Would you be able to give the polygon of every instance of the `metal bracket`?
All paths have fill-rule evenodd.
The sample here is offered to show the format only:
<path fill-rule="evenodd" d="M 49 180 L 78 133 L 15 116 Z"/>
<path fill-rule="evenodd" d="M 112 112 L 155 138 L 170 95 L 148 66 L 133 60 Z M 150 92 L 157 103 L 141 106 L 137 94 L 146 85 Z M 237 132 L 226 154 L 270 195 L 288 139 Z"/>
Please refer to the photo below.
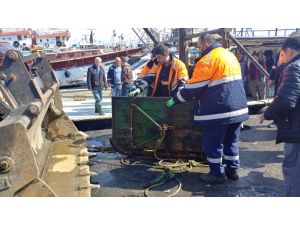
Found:
<path fill-rule="evenodd" d="M 10 182 L 8 178 L 9 177 L 3 177 L 1 178 L 0 179 L 0 191 L 2 191 L 10 188 L 11 186 Z"/>
<path fill-rule="evenodd" d="M 0 119 L 2 119 L 2 120 L 6 118 L 13 109 L 4 102 L 1 100 L 0 101 Z"/>
<path fill-rule="evenodd" d="M 159 124 L 151 117 L 144 111 L 139 107 L 135 104 L 131 104 L 131 115 L 133 112 L 134 107 L 136 109 L 140 112 L 149 120 L 155 125 L 158 127 L 159 132 L 160 133 L 156 135 L 143 143 L 137 146 L 134 146 L 133 143 L 133 138 L 132 134 L 133 128 L 132 126 L 130 130 L 131 132 L 131 141 L 132 147 L 137 148 L 142 147 L 147 144 L 153 142 L 158 137 L 162 138 L 161 143 L 164 138 L 167 130 L 171 130 L 175 129 L 174 126 L 170 126 L 167 124 L 163 124 L 161 125 Z M 131 120 L 131 126 L 132 124 L 133 120 L 132 122 Z M 132 119 L 132 114 L 131 117 Z"/>

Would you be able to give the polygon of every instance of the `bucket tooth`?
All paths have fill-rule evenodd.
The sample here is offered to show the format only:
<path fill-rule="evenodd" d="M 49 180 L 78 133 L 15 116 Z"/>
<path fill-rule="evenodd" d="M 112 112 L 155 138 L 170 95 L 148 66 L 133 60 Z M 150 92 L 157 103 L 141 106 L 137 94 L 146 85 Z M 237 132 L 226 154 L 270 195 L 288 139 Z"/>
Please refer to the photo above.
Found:
<path fill-rule="evenodd" d="M 83 166 L 90 165 L 90 162 L 88 161 L 81 161 L 76 164 L 79 166 Z"/>
<path fill-rule="evenodd" d="M 87 156 L 79 155 L 77 153 L 77 165 L 80 166 L 85 165 L 89 165 L 89 161 Z"/>
<path fill-rule="evenodd" d="M 88 189 L 92 190 L 93 189 L 100 189 L 100 184 L 95 185 L 97 184 L 90 184 L 86 186 L 81 186 L 77 187 L 78 192 L 79 191 Z"/>
<path fill-rule="evenodd" d="M 81 152 L 83 153 L 79 153 L 78 156 L 81 157 L 87 156 L 87 157 L 91 158 L 97 156 L 97 154 L 96 153 L 86 152 Z"/>
<path fill-rule="evenodd" d="M 90 176 L 97 176 L 98 174 L 98 173 L 91 171 L 90 172 Z"/>
<path fill-rule="evenodd" d="M 83 169 L 78 172 L 78 176 L 95 176 L 98 174 L 96 173 L 91 171 L 90 172 L 88 168 L 84 169 Z"/>
<path fill-rule="evenodd" d="M 77 164 L 77 166 L 91 166 L 95 164 L 94 162 L 87 160 L 83 160 L 85 161 L 79 161 Z"/>
<path fill-rule="evenodd" d="M 88 156 L 89 158 L 93 158 L 97 156 L 97 154 L 95 153 L 89 153 Z"/>

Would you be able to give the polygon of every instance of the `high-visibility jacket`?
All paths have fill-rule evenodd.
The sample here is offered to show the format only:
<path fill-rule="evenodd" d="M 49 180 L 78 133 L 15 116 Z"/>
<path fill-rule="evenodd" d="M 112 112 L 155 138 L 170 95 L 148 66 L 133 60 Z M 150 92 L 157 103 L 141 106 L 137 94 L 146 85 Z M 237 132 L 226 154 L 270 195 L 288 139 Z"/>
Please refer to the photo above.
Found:
<path fill-rule="evenodd" d="M 186 67 L 184 63 L 178 59 L 175 58 L 171 55 L 170 54 L 171 59 L 170 63 L 170 67 L 168 79 L 168 89 L 169 97 L 173 96 L 177 91 L 179 87 L 183 85 L 188 79 L 188 73 Z M 160 78 L 160 74 L 162 69 L 162 65 L 159 63 L 156 68 L 152 68 L 152 70 L 147 75 L 143 77 L 138 87 L 142 89 L 142 90 L 148 87 L 149 86 L 153 86 L 151 96 L 155 96 L 155 94 L 158 88 L 158 85 L 162 85 L 159 82 Z"/>
<path fill-rule="evenodd" d="M 157 65 L 158 63 L 151 60 L 147 62 L 147 63 L 142 69 L 138 77 L 138 79 L 140 79 L 147 75 L 152 71 L 155 71 L 157 69 Z"/>
<path fill-rule="evenodd" d="M 241 122 L 248 119 L 248 112 L 247 101 L 243 84 L 240 65 L 235 56 L 229 51 L 223 48 L 220 44 L 217 43 L 210 46 L 201 54 L 201 58 L 196 65 L 191 79 L 173 96 L 173 100 L 178 103 L 187 101 L 195 97 L 197 101 L 194 110 L 194 120 L 196 124 L 203 125 L 220 125 Z"/>

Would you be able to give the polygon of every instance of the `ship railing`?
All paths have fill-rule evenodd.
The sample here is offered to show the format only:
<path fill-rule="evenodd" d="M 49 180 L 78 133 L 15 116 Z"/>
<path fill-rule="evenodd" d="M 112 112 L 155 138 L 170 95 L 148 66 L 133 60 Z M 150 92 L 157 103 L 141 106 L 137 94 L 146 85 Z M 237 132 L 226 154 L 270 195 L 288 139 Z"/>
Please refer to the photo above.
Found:
<path fill-rule="evenodd" d="M 232 32 L 234 36 L 239 37 L 257 37 L 261 36 L 270 37 L 286 37 L 292 33 L 295 32 L 300 32 L 300 28 L 286 29 L 277 28 L 271 29 L 261 29 L 243 28 L 239 29 L 234 28 Z"/>

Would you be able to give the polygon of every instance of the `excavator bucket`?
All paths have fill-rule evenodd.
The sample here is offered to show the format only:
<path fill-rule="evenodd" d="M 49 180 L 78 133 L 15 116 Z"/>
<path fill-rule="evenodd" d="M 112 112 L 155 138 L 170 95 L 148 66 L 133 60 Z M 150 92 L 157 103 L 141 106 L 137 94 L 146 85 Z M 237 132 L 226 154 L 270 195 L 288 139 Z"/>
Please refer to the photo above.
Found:
<path fill-rule="evenodd" d="M 0 57 L 2 56 L 0 67 L 0 196 L 91 196 L 91 188 L 98 187 L 90 184 L 90 177 L 92 174 L 89 169 L 89 154 L 85 145 L 86 135 L 78 131 L 75 126 L 66 115 L 62 109 L 62 104 L 59 89 L 59 82 L 49 62 L 43 53 L 37 52 L 27 56 L 23 56 L 21 52 L 14 49 L 5 44 L 0 44 Z"/>
<path fill-rule="evenodd" d="M 183 104 L 175 105 L 171 109 L 167 108 L 166 103 L 169 98 L 161 97 L 137 97 L 133 98 L 127 97 L 112 97 L 112 119 L 113 123 L 111 143 L 114 148 L 120 152 L 127 155 L 143 155 L 167 158 L 179 158 L 196 159 L 201 161 L 205 161 L 205 157 L 202 145 L 202 132 L 200 126 L 193 126 L 193 111 L 194 101 L 190 101 Z"/>

